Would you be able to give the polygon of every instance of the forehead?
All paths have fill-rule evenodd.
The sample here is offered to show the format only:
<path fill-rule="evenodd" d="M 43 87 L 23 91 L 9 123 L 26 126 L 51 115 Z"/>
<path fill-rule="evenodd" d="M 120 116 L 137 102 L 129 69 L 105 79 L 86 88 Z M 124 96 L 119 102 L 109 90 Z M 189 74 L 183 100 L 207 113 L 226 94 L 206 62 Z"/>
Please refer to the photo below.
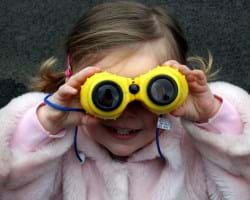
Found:
<path fill-rule="evenodd" d="M 135 50 L 130 50 L 129 48 L 125 48 L 112 51 L 100 61 L 94 64 L 94 65 L 99 67 L 105 71 L 127 77 L 134 77 L 145 73 L 156 66 L 161 64 L 170 58 L 170 54 L 164 44 L 165 43 L 156 42 L 152 43 L 147 43 L 142 45 Z"/>

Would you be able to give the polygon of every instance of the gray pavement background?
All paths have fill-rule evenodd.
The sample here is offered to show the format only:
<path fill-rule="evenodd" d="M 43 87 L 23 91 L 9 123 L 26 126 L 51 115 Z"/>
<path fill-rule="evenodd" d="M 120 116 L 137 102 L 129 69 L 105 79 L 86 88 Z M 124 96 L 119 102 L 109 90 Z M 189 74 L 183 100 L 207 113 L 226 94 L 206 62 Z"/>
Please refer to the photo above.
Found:
<path fill-rule="evenodd" d="M 6 104 L 12 98 L 28 91 L 27 89 L 29 77 L 33 76 L 36 72 L 41 62 L 52 56 L 56 56 L 59 60 L 59 67 L 64 67 L 65 58 L 63 48 L 64 38 L 72 26 L 85 10 L 96 4 L 105 1 L 97 0 L 94 1 L 86 0 L 7 0 L 0 0 L 0 107 Z M 250 89 L 250 1 L 246 0 L 151 0 L 142 1 L 147 4 L 167 5 L 172 9 L 180 23 L 188 39 L 191 51 L 196 54 L 203 56 L 207 56 L 207 48 L 211 51 L 214 58 L 214 65 L 218 68 L 222 68 L 220 75 L 221 80 L 230 82 L 240 86 L 249 91 Z"/>

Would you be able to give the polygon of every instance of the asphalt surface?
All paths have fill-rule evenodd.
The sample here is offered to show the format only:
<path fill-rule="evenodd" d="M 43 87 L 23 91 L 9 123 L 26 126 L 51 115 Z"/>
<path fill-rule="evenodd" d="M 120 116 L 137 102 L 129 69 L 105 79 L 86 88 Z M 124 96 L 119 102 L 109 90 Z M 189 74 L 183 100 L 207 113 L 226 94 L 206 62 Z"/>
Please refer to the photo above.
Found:
<path fill-rule="evenodd" d="M 58 57 L 59 61 L 58 67 L 64 67 L 65 58 L 63 45 L 64 39 L 72 26 L 76 21 L 86 10 L 94 5 L 104 1 L 72 0 L 43 0 L 24 0 L 20 1 L 14 0 L 2 0 L 0 3 L 0 100 L 0 108 L 11 100 L 11 99 L 28 91 L 29 78 L 36 73 L 41 62 L 52 56 Z M 169 6 L 182 26 L 189 43 L 191 51 L 195 54 L 202 56 L 207 56 L 207 48 L 211 51 L 214 58 L 214 66 L 221 69 L 219 80 L 230 82 L 240 86 L 250 92 L 250 23 L 250 1 L 244 0 L 176 0 L 140 1 L 149 4 L 156 4 L 160 6 Z"/>

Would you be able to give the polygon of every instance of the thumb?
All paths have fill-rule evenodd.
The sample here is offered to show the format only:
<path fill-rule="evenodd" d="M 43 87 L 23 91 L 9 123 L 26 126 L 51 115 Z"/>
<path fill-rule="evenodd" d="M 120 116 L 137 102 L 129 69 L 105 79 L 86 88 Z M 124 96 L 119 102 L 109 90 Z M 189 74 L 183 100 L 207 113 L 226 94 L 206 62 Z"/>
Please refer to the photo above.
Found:
<path fill-rule="evenodd" d="M 176 117 L 182 117 L 185 113 L 185 107 L 183 106 L 181 106 L 179 107 L 173 111 L 169 113 L 172 115 Z"/>

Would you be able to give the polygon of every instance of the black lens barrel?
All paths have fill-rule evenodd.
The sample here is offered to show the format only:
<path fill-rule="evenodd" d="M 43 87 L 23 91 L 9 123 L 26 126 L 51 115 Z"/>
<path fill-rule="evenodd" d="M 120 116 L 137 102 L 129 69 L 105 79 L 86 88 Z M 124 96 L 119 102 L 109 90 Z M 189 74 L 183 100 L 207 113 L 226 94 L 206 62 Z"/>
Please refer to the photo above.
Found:
<path fill-rule="evenodd" d="M 122 90 L 121 89 L 119 85 L 112 81 L 104 81 L 97 84 L 94 89 L 92 95 L 93 102 L 98 109 L 105 111 L 111 111 L 116 109 L 121 103 L 123 96 Z"/>
<path fill-rule="evenodd" d="M 167 105 L 174 101 L 176 98 L 178 93 L 178 89 L 177 85 L 175 81 L 172 77 L 165 75 L 160 75 L 155 77 L 149 82 L 149 84 L 147 89 L 147 93 L 149 97 L 152 102 L 158 105 Z"/>

